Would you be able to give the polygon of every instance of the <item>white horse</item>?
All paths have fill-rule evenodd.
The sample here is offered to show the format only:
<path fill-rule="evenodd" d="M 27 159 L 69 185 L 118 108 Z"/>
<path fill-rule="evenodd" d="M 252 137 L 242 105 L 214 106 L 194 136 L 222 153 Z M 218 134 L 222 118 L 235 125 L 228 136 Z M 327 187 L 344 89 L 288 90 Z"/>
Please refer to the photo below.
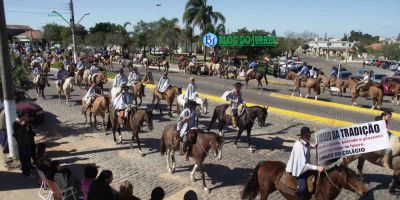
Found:
<path fill-rule="evenodd" d="M 200 115 L 201 114 L 207 114 L 208 112 L 208 99 L 206 98 L 201 98 L 199 97 L 195 99 L 195 100 L 197 104 L 200 104 L 200 107 L 197 107 L 197 116 L 199 119 Z M 179 105 L 182 109 L 184 106 L 185 102 L 183 97 L 185 96 L 182 94 L 181 94 L 177 96 L 178 107 Z"/>
<path fill-rule="evenodd" d="M 57 85 L 58 92 L 59 94 L 59 98 L 62 103 L 62 95 L 65 96 L 68 106 L 70 106 L 69 101 L 71 92 L 72 92 L 74 80 L 74 77 L 70 77 L 66 78 L 62 86 L 63 87 L 61 87 Z"/>

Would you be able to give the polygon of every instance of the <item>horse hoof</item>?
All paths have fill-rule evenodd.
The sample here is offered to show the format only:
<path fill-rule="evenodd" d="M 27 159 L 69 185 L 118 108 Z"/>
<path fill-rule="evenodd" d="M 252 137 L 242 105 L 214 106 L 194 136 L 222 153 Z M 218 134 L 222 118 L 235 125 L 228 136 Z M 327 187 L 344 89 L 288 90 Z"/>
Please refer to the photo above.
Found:
<path fill-rule="evenodd" d="M 173 174 L 172 170 L 168 168 L 169 173 Z"/>
<path fill-rule="evenodd" d="M 141 153 L 141 157 L 145 157 L 147 155 L 145 153 Z"/>
<path fill-rule="evenodd" d="M 210 190 L 208 188 L 204 187 L 204 191 L 208 193 L 210 193 Z"/>
<path fill-rule="evenodd" d="M 234 144 L 234 148 L 237 149 L 238 148 L 237 144 Z"/>
<path fill-rule="evenodd" d="M 292 93 L 291 96 L 294 96 L 294 93 Z"/>
<path fill-rule="evenodd" d="M 254 153 L 255 150 L 250 147 L 249 150 L 251 153 Z"/>
<path fill-rule="evenodd" d="M 195 180 L 194 176 L 191 175 L 190 178 L 194 183 L 195 181 Z"/>

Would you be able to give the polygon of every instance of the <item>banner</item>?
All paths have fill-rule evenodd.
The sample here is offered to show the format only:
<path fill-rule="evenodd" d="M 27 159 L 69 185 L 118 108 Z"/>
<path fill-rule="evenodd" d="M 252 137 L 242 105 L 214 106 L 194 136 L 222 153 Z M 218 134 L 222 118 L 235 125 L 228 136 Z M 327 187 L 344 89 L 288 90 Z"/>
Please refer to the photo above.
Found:
<path fill-rule="evenodd" d="M 367 123 L 359 124 L 347 127 L 333 128 L 324 129 L 317 132 L 315 134 L 318 145 L 317 149 L 318 153 L 318 162 L 323 162 L 331 159 L 353 155 L 358 154 L 366 153 L 389 148 L 389 139 L 385 121 L 376 121 Z"/>

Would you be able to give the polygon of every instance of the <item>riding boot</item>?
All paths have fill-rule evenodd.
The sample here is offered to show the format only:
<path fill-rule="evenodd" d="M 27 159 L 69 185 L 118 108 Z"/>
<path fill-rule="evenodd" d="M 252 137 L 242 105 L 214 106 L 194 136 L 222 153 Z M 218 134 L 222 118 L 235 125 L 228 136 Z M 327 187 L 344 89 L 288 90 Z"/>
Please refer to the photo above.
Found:
<path fill-rule="evenodd" d="M 232 125 L 235 129 L 237 126 L 237 117 L 233 116 L 232 117 Z"/>
<path fill-rule="evenodd" d="M 383 167 L 387 168 L 388 169 L 392 169 L 391 166 L 392 162 L 391 164 L 391 152 L 387 152 L 384 154 L 383 161 Z"/>
<path fill-rule="evenodd" d="M 142 91 L 142 96 L 145 97 L 144 87 L 140 90 L 142 90 L 141 93 Z"/>

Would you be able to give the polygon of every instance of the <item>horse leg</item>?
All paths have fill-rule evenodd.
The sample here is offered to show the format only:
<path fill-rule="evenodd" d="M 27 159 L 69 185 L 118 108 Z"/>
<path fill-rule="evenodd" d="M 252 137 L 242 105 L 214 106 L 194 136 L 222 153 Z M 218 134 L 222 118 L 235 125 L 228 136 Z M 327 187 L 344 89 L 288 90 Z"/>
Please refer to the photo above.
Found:
<path fill-rule="evenodd" d="M 90 110 L 89 113 L 89 123 L 91 127 L 92 125 L 92 121 L 91 120 L 92 116 L 92 112 Z"/>
<path fill-rule="evenodd" d="M 88 123 L 87 122 L 87 110 L 83 108 L 82 111 L 83 116 L 84 114 L 85 120 L 84 124 Z"/>
<path fill-rule="evenodd" d="M 191 180 L 194 182 L 195 180 L 194 175 L 196 170 L 198 166 L 199 165 L 195 164 L 192 171 L 190 175 Z"/>
<path fill-rule="evenodd" d="M 167 168 L 170 173 L 172 173 L 172 170 L 170 166 L 170 155 L 171 157 L 170 153 L 171 153 L 169 148 L 168 147 L 166 154 L 167 164 Z"/>
<path fill-rule="evenodd" d="M 119 143 L 122 144 L 122 136 L 121 131 L 121 127 L 118 123 L 118 127 L 119 139 Z"/>
<path fill-rule="evenodd" d="M 146 156 L 145 155 L 142 150 L 141 148 L 139 136 L 139 129 L 137 133 L 136 132 L 136 136 L 139 152 L 140 152 L 142 157 Z"/>
<path fill-rule="evenodd" d="M 202 164 L 199 164 L 199 167 L 201 175 L 203 185 L 203 189 L 204 191 L 209 193 L 210 192 L 206 185 L 205 178 L 205 176 L 203 166 Z"/>
<path fill-rule="evenodd" d="M 247 129 L 248 146 L 249 150 L 249 151 L 253 153 L 254 151 L 251 146 L 251 136 L 250 138 L 251 134 L 251 129 Z"/>
<path fill-rule="evenodd" d="M 172 167 L 172 173 L 174 173 L 176 167 L 176 163 L 174 154 L 174 150 L 172 150 L 171 153 Z"/>
<path fill-rule="evenodd" d="M 168 107 L 168 113 L 169 117 L 172 117 L 172 103 L 168 104 L 169 109 Z"/>
<path fill-rule="evenodd" d="M 223 130 L 225 125 L 225 121 L 221 120 L 222 121 L 218 120 L 219 122 L 219 134 L 220 136 L 224 136 Z"/>
<path fill-rule="evenodd" d="M 102 115 L 102 116 L 103 129 L 106 133 L 106 127 L 105 118 L 105 114 Z"/>
<path fill-rule="evenodd" d="M 365 159 L 360 157 L 358 160 L 357 167 L 358 171 L 362 181 L 364 182 L 363 168 L 365 161 Z"/>
<path fill-rule="evenodd" d="M 94 126 L 96 130 L 98 130 L 97 127 L 97 120 L 96 115 L 97 114 L 93 113 L 94 122 Z"/>
<path fill-rule="evenodd" d="M 140 107 L 142 103 L 142 96 L 139 96 L 140 103 L 139 101 L 138 107 Z"/>
<path fill-rule="evenodd" d="M 130 149 L 133 149 L 133 142 L 135 137 L 135 133 L 133 133 L 130 141 Z"/>
<path fill-rule="evenodd" d="M 136 94 L 135 97 L 135 106 L 138 107 L 137 98 Z"/>
<path fill-rule="evenodd" d="M 234 148 L 236 148 L 237 150 L 238 146 L 237 148 L 237 143 L 239 139 L 240 138 L 243 131 L 243 129 L 239 129 L 238 132 L 237 136 L 236 136 L 234 144 Z"/>

